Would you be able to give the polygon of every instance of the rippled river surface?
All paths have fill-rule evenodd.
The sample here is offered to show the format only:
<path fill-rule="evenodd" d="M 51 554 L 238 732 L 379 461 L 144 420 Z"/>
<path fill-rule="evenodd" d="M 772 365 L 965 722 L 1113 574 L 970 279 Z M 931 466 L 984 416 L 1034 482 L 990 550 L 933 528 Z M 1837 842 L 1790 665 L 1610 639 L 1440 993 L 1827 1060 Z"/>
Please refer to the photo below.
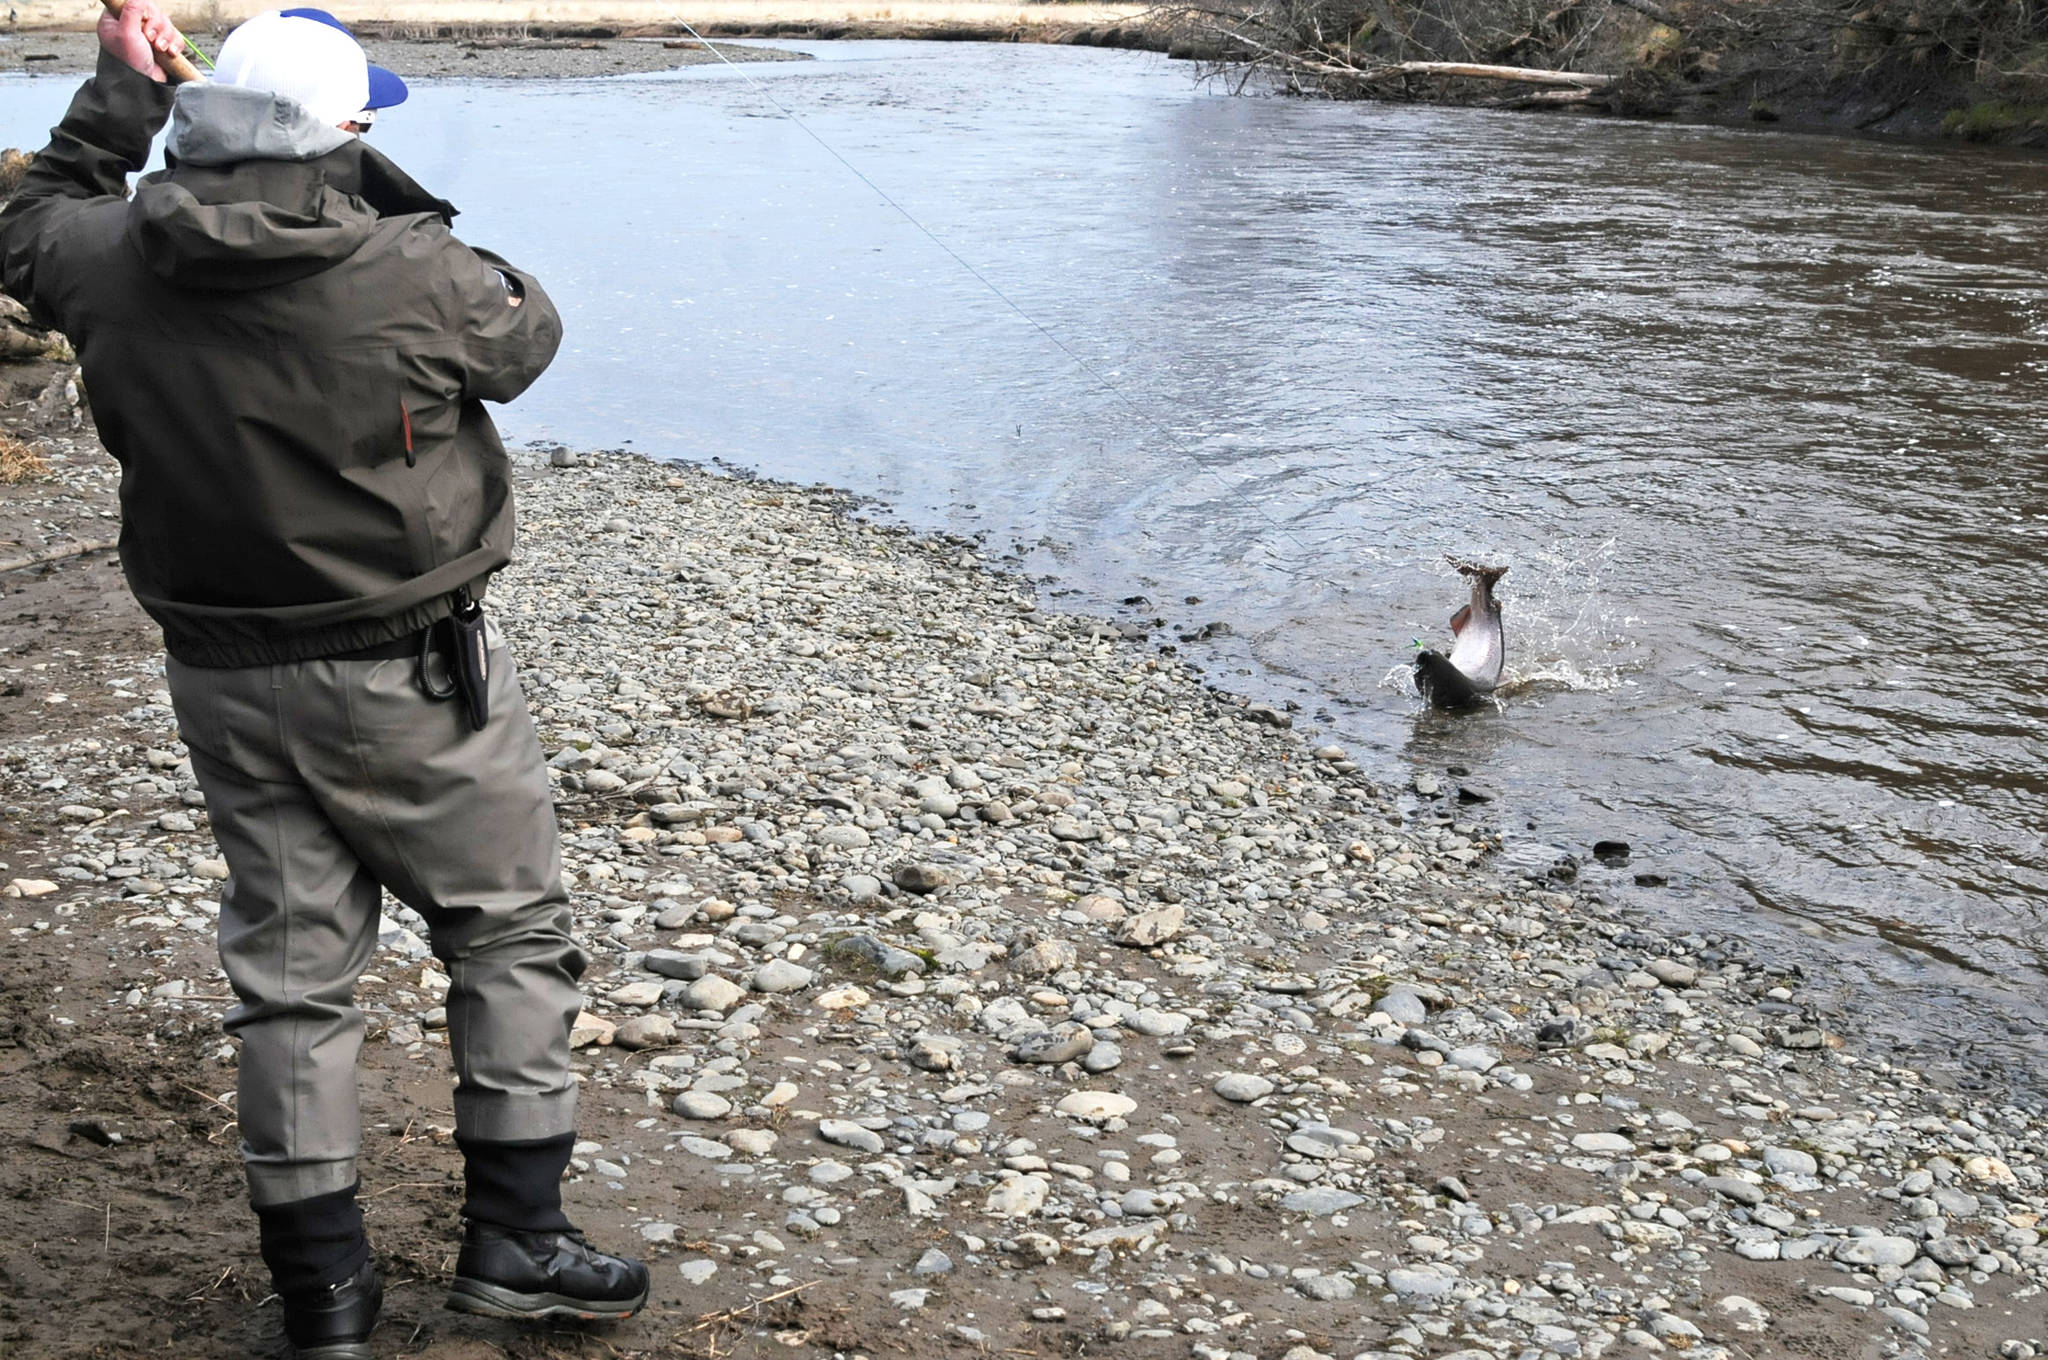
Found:
<path fill-rule="evenodd" d="M 1234 637 L 1182 647 L 1234 688 L 1297 697 L 1382 778 L 1456 764 L 1499 791 L 1513 869 L 1578 855 L 1585 879 L 1671 924 L 1742 933 L 1808 969 L 1833 1010 L 1874 1012 L 1921 1053 L 1959 1053 L 2038 1089 L 2048 1072 L 2047 611 L 2035 574 L 2048 526 L 2043 386 L 2048 380 L 2048 161 L 1747 131 L 1222 96 L 1157 56 L 1045 47 L 854 43 L 804 46 L 818 61 L 568 85 L 425 83 L 375 138 L 467 213 L 459 229 L 539 272 L 566 313 L 571 338 L 553 372 L 505 417 L 511 434 L 734 465 L 878 495 L 913 523 L 977 532 L 1100 607 L 1143 594 L 1127 617 L 1231 624 Z M 1511 683 L 1497 711 L 1432 717 L 1399 678 L 1416 638 L 1439 640 L 1461 593 L 1446 554 L 1505 561 Z M 37 145 L 68 83 L 0 85 L 9 140 Z M 1589 861 L 1595 838 L 1634 846 L 1624 869 Z M 873 181 L 863 182 L 777 109 L 778 101 Z M 886 194 L 987 280 L 980 281 L 884 199 Z"/>

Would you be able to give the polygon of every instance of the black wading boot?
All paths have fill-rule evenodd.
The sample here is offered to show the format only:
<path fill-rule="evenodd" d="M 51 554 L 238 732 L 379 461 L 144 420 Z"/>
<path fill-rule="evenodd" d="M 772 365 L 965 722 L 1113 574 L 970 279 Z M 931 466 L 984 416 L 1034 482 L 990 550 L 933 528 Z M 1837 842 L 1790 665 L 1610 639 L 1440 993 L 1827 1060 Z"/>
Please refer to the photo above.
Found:
<path fill-rule="evenodd" d="M 650 1275 L 644 1263 L 596 1251 L 574 1230 L 518 1231 L 470 1219 L 446 1304 L 452 1310 L 489 1316 L 523 1319 L 559 1318 L 592 1321 L 622 1321 L 634 1315 L 649 1297 Z"/>
<path fill-rule="evenodd" d="M 365 1261 L 352 1277 L 332 1286 L 282 1295 L 284 1328 L 294 1360 L 371 1360 L 372 1354 L 368 1340 L 378 1318 L 384 1291 L 373 1266 Z"/>

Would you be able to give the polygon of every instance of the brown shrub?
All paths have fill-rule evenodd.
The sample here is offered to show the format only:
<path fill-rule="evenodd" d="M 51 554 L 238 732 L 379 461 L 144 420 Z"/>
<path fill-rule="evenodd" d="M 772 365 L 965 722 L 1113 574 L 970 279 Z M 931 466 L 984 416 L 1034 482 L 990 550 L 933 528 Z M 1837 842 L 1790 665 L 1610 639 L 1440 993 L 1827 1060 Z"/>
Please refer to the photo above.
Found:
<path fill-rule="evenodd" d="M 32 446 L 5 435 L 0 435 L 0 485 L 12 485 L 49 475 L 49 466 L 46 461 Z"/>
<path fill-rule="evenodd" d="M 0 150 L 0 202 L 11 198 L 19 187 L 33 159 L 31 155 L 15 149 Z"/>

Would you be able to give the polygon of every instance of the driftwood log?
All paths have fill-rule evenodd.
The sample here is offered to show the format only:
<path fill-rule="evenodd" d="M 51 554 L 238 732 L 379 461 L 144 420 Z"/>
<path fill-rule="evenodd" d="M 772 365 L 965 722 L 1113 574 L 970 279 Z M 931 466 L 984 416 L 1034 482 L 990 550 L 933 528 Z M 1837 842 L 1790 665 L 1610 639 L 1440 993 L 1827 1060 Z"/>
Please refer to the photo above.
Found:
<path fill-rule="evenodd" d="M 1406 61 L 1375 68 L 1360 68 L 1357 73 L 1360 78 L 1374 80 L 1424 75 L 1457 78 L 1496 80 L 1589 89 L 1604 89 L 1616 84 L 1618 77 L 1605 74 L 1443 61 Z"/>
<path fill-rule="evenodd" d="M 116 541 L 94 540 L 70 544 L 19 558 L 0 562 L 0 574 L 8 573 L 57 562 L 92 553 L 114 549 L 118 546 Z"/>

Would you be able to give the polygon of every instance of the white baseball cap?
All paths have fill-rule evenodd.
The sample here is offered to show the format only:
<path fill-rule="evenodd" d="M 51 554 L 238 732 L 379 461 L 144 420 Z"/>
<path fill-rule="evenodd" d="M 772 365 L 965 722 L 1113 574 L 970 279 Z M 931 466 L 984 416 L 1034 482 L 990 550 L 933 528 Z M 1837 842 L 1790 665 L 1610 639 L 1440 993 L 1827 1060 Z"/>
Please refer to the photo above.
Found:
<path fill-rule="evenodd" d="M 350 120 L 370 102 L 369 64 L 359 43 L 341 28 L 307 18 L 268 12 L 248 20 L 228 35 L 216 59 L 213 77 L 218 82 L 266 92 L 294 100 L 323 125 L 337 126 Z"/>

